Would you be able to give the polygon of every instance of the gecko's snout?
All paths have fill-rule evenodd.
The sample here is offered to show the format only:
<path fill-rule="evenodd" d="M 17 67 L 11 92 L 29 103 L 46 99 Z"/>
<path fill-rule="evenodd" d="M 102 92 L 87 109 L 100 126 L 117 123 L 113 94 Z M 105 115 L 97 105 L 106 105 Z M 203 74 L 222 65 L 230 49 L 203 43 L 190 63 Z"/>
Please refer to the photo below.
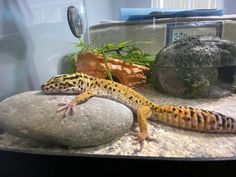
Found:
<path fill-rule="evenodd" d="M 50 89 L 49 85 L 47 83 L 43 83 L 41 86 L 41 90 L 45 92 L 48 92 Z"/>
<path fill-rule="evenodd" d="M 42 84 L 41 86 L 41 90 L 44 90 L 45 84 Z"/>

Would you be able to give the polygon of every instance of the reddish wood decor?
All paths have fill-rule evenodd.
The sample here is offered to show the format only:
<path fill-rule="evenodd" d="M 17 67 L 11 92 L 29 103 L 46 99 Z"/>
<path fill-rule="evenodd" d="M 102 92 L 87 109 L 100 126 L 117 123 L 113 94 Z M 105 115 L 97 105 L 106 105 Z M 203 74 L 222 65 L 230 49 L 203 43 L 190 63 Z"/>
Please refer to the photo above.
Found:
<path fill-rule="evenodd" d="M 141 65 L 133 64 L 124 61 L 119 59 L 110 58 L 108 57 L 107 59 L 108 63 L 112 76 L 116 77 L 119 81 L 122 84 L 126 85 L 130 87 L 136 87 L 141 86 L 145 84 L 147 79 L 146 75 L 149 71 L 149 68 Z M 76 71 L 78 72 L 82 72 L 89 75 L 96 77 L 105 79 L 106 77 L 107 79 L 107 74 L 105 68 L 104 60 L 102 55 L 90 52 L 85 52 L 78 55 L 76 66 Z"/>

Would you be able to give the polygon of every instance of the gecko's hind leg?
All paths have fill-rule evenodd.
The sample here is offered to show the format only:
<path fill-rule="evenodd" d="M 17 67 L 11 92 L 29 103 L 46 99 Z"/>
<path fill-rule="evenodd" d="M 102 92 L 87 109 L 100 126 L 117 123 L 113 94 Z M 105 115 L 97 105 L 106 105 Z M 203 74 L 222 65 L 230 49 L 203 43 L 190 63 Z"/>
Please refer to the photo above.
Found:
<path fill-rule="evenodd" d="M 146 106 L 144 106 L 140 107 L 137 111 L 138 124 L 139 126 L 140 132 L 133 135 L 136 135 L 134 139 L 135 141 L 135 142 L 131 144 L 135 144 L 139 143 L 140 145 L 140 150 L 138 151 L 142 151 L 144 145 L 144 141 L 156 141 L 155 139 L 151 138 L 148 136 L 147 127 L 147 118 L 149 118 L 150 117 L 152 112 L 151 111 L 150 107 Z"/>

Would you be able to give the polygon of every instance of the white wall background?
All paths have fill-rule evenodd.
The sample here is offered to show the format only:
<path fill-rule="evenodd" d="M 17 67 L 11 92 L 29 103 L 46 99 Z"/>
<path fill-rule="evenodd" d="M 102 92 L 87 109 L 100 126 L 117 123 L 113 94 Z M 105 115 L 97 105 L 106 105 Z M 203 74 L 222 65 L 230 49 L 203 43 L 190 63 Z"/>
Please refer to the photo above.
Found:
<path fill-rule="evenodd" d="M 76 42 L 77 38 L 73 36 L 68 25 L 67 18 L 67 8 L 72 4 L 78 8 L 80 4 L 80 0 L 50 0 L 46 1 L 36 0 L 0 0 L 0 77 L 0 100 L 14 94 L 29 90 L 38 90 L 43 81 L 44 81 L 53 75 L 58 74 L 58 70 L 59 60 L 69 53 L 72 53 L 74 50 L 71 42 Z"/>
<path fill-rule="evenodd" d="M 236 1 L 234 0 L 224 0 L 224 4 L 225 14 L 236 14 Z"/>
<path fill-rule="evenodd" d="M 151 6 L 151 0 L 85 0 L 86 7 L 87 11 L 88 22 L 90 26 L 97 24 L 99 24 L 101 20 L 118 20 L 119 18 L 119 12 L 120 8 L 150 8 Z"/>

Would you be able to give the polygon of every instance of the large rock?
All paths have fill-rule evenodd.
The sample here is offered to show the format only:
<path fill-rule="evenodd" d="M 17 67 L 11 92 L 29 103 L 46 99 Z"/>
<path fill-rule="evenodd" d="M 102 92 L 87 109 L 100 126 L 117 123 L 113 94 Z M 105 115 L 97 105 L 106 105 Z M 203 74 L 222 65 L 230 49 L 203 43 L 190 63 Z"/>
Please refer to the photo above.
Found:
<path fill-rule="evenodd" d="M 95 97 L 90 99 L 86 102 L 77 106 L 73 115 L 62 119 L 62 112 L 56 113 L 57 105 L 59 103 L 65 99 L 71 99 L 75 96 L 61 95 L 45 95 L 37 91 L 33 91 L 31 92 L 25 92 L 8 98 L 0 103 L 0 127 L 6 131 L 17 136 L 50 142 L 73 147 L 82 147 L 102 144 L 113 140 L 118 137 L 123 135 L 131 127 L 133 120 L 133 115 L 130 109 L 123 105 L 114 101 L 103 98 L 97 98 Z"/>
<path fill-rule="evenodd" d="M 204 36 L 190 36 L 190 37 L 176 41 L 173 43 L 164 47 L 157 55 L 151 72 L 152 74 L 152 80 L 157 89 L 162 92 L 173 96 L 187 98 L 218 98 L 228 96 L 235 92 L 236 84 L 236 43 L 226 40 L 222 40 L 218 37 Z"/>

